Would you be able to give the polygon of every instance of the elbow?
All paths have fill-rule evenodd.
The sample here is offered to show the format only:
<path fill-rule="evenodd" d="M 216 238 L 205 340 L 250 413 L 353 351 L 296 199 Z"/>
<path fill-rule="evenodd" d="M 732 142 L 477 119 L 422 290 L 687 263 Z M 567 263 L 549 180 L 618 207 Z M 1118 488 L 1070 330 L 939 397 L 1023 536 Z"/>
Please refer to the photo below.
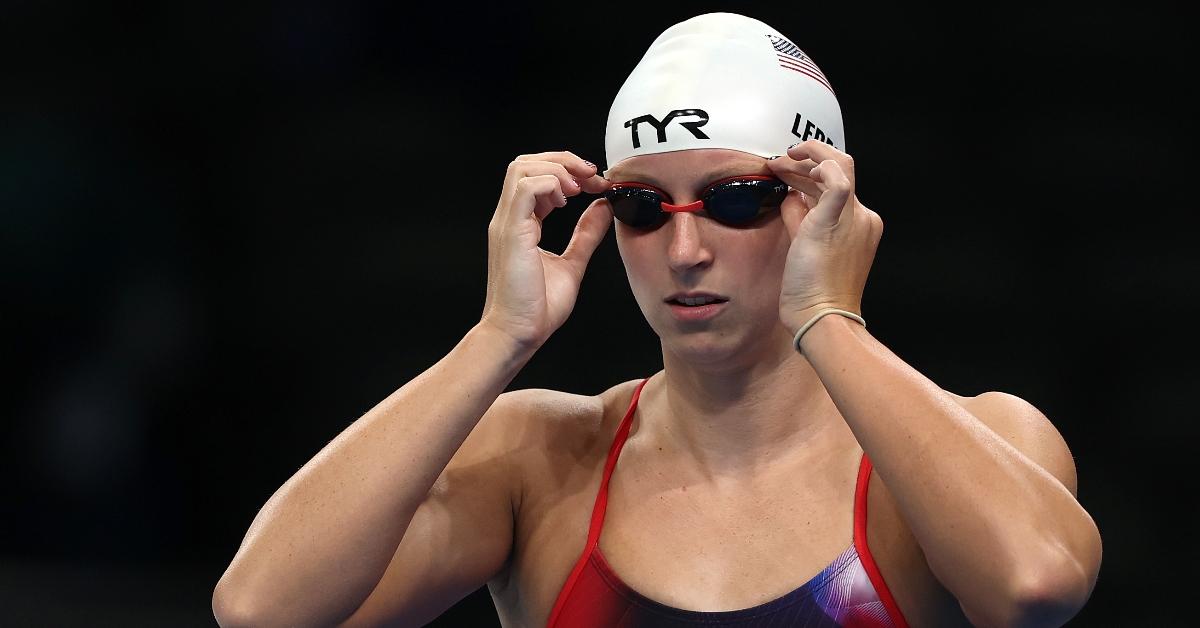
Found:
<path fill-rule="evenodd" d="M 215 587 L 212 599 L 212 611 L 217 624 L 223 628 L 243 628 L 268 626 L 280 623 L 264 612 L 255 596 L 248 595 L 222 578 Z"/>
<path fill-rule="evenodd" d="M 1086 592 L 1081 593 L 1079 587 L 1056 586 L 1027 591 L 1017 599 L 1012 612 L 1003 625 L 1018 628 L 1046 628 L 1062 626 L 1072 619 L 1083 607 L 1088 597 Z"/>
<path fill-rule="evenodd" d="M 993 609 L 990 616 L 968 613 L 968 618 L 977 625 L 1019 628 L 1046 628 L 1063 626 L 1079 613 L 1089 598 L 1095 582 L 1095 574 L 1080 562 L 1070 558 L 1064 558 L 1051 565 L 1028 569 L 1017 577 L 1006 598 L 1010 602 L 999 609 Z"/>
<path fill-rule="evenodd" d="M 279 626 L 294 628 L 301 626 L 324 626 L 341 625 L 353 614 L 348 611 L 342 615 L 332 615 L 323 610 L 278 598 L 276 593 L 250 587 L 230 581 L 226 576 L 219 581 L 214 589 L 212 599 L 212 612 L 217 624 L 223 628 L 257 628 Z"/>
<path fill-rule="evenodd" d="M 1036 568 L 1026 572 L 1016 581 L 1021 584 L 1012 588 L 1015 609 L 1009 625 L 1023 627 L 1062 626 L 1074 617 L 1086 605 L 1096 584 L 1102 557 L 1102 543 L 1098 530 L 1093 523 L 1086 534 L 1078 537 L 1079 543 L 1057 545 L 1053 551 L 1047 551 L 1042 555 L 1050 558 Z"/>
<path fill-rule="evenodd" d="M 212 611 L 217 624 L 223 628 L 237 628 L 261 625 L 261 622 L 257 621 L 253 610 L 246 604 L 246 600 L 237 598 L 231 588 L 223 578 L 215 587 L 212 598 Z"/>

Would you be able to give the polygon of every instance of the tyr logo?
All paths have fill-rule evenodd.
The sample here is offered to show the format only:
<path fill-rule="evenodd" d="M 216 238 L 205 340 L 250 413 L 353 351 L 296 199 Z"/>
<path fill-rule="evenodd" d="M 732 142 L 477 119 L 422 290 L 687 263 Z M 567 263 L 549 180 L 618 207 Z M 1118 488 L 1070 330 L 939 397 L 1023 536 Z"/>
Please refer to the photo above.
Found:
<path fill-rule="evenodd" d="M 624 127 L 631 128 L 633 148 L 641 147 L 638 131 L 638 124 L 644 122 L 651 124 L 656 130 L 658 143 L 666 143 L 666 126 L 675 118 L 681 116 L 693 116 L 700 119 L 696 121 L 679 122 L 679 125 L 687 129 L 698 139 L 711 139 L 698 128 L 704 126 L 710 120 L 706 111 L 699 109 L 672 110 L 661 122 L 649 113 L 624 122 Z"/>

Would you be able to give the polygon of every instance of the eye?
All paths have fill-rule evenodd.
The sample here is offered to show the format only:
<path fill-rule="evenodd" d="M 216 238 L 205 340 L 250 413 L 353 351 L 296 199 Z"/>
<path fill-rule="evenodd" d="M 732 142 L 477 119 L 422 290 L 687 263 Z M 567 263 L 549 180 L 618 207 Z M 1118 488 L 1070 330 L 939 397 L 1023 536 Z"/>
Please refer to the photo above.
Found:
<path fill-rule="evenodd" d="M 658 227 L 666 219 L 666 215 L 660 211 L 659 205 L 661 198 L 656 192 L 637 186 L 630 186 L 608 191 L 605 195 L 609 200 L 612 213 L 617 220 L 631 227 L 641 230 L 652 230 Z"/>
<path fill-rule="evenodd" d="M 749 227 L 761 224 L 764 217 L 778 209 L 786 192 L 786 188 L 781 181 L 768 177 L 745 177 L 739 179 L 723 182 L 712 189 L 706 196 L 707 213 L 717 221 L 733 227 Z"/>
<path fill-rule="evenodd" d="M 633 190 L 649 194 L 656 195 L 665 202 L 672 203 L 670 196 L 664 191 L 652 185 L 635 181 L 629 181 L 627 182 L 615 182 L 610 191 L 616 191 L 625 190 L 626 192 Z"/>

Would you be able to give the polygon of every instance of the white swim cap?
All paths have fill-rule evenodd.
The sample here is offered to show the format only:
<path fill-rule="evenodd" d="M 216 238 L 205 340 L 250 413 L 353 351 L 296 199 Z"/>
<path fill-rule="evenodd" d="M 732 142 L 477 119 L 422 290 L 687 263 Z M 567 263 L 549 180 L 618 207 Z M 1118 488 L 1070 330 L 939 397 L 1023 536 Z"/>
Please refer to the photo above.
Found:
<path fill-rule="evenodd" d="M 700 15 L 673 25 L 657 37 L 624 83 L 610 108 L 605 137 L 606 160 L 609 168 L 631 156 L 701 148 L 721 148 L 738 150 L 768 158 L 784 154 L 793 143 L 816 138 L 846 151 L 840 107 L 831 86 L 816 64 L 796 45 L 764 22 L 738 14 L 720 12 Z"/>

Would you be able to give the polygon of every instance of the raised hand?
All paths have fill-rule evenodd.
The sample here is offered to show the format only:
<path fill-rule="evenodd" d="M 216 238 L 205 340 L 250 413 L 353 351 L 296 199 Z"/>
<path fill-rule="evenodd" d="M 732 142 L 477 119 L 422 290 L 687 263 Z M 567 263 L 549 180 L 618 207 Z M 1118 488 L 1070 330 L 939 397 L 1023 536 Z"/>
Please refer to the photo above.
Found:
<path fill-rule="evenodd" d="M 820 141 L 811 140 L 791 146 L 785 155 L 767 162 L 772 171 L 792 188 L 781 206 L 782 217 L 793 240 L 786 260 L 780 298 L 780 317 L 793 334 L 818 311 L 827 308 L 838 308 L 861 314 L 861 302 L 866 280 L 882 235 L 883 223 L 879 215 L 862 204 L 855 195 L 853 160 L 848 154 Z"/>
<path fill-rule="evenodd" d="M 583 192 L 600 193 L 612 185 L 599 174 L 596 166 L 568 151 L 520 155 L 509 164 L 498 204 L 488 228 L 489 251 L 487 293 L 481 321 L 506 333 L 524 347 L 535 349 L 563 324 L 573 308 L 587 263 L 613 220 L 605 198 L 595 199 L 580 216 L 572 237 L 560 256 L 539 247 L 543 222 L 555 209 L 566 205 L 567 198 Z"/>

